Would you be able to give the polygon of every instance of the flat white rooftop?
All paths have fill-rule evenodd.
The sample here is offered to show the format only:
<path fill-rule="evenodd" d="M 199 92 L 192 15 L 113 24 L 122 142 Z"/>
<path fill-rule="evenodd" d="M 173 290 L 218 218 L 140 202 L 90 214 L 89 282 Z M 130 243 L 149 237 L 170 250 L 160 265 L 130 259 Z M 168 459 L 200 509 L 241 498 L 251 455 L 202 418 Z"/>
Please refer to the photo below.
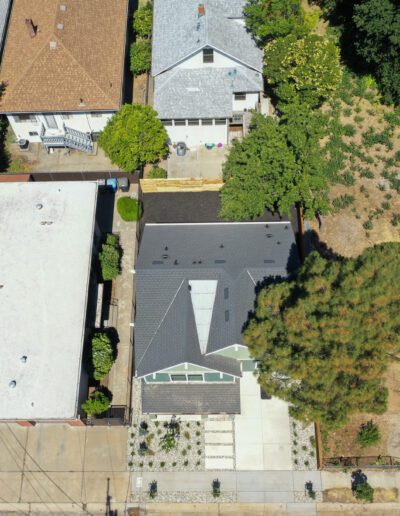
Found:
<path fill-rule="evenodd" d="M 97 184 L 93 182 L 28 182 L 0 184 L 0 415 L 0 419 L 72 419 L 76 417 L 81 369 L 81 363 L 87 303 L 87 296 L 91 259 L 97 192 Z"/>

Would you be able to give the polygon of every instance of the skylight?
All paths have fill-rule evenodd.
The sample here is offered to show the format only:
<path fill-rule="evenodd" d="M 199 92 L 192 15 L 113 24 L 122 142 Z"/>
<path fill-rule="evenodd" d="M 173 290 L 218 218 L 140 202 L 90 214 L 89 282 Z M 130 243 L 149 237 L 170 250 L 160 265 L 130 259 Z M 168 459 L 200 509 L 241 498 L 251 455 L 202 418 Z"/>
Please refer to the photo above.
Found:
<path fill-rule="evenodd" d="M 189 280 L 191 298 L 200 348 L 202 354 L 206 353 L 214 304 L 215 299 L 218 280 Z"/>

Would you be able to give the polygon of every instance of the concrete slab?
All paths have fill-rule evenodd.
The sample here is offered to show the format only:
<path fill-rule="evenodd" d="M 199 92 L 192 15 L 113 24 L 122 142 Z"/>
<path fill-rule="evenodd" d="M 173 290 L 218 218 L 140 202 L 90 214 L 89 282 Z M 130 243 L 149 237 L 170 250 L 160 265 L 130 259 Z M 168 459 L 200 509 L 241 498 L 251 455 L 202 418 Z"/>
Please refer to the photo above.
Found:
<path fill-rule="evenodd" d="M 37 471 L 33 472 L 25 472 L 23 485 L 21 493 L 21 501 L 26 502 L 39 503 L 44 501 L 59 503 L 78 502 L 81 500 L 82 488 L 82 472 L 42 472 Z"/>
<path fill-rule="evenodd" d="M 233 437 L 232 433 L 222 433 L 206 432 L 205 435 L 205 443 L 208 444 L 232 444 L 233 442 Z"/>
<path fill-rule="evenodd" d="M 351 486 L 351 473 L 344 473 L 340 471 L 321 471 L 321 475 L 322 489 L 324 490 L 332 488 L 343 488 L 341 487 L 350 488 Z"/>
<path fill-rule="evenodd" d="M 88 427 L 87 430 L 86 453 L 85 451 L 84 467 L 85 471 L 127 471 L 127 466 L 126 445 L 128 438 L 128 429 L 124 427 Z"/>
<path fill-rule="evenodd" d="M 236 443 L 247 444 L 245 443 L 258 444 L 262 444 L 263 442 L 262 428 L 260 419 L 252 417 L 252 418 L 237 416 L 235 422 L 235 439 Z"/>
<path fill-rule="evenodd" d="M 220 457 L 229 457 L 233 456 L 233 445 L 206 445 L 205 448 L 205 456 L 207 457 L 211 457 L 215 456 Z"/>
<path fill-rule="evenodd" d="M 234 467 L 234 463 L 233 458 L 212 458 L 206 457 L 205 460 L 205 469 L 208 470 L 232 470 Z"/>
<path fill-rule="evenodd" d="M 287 407 L 283 408 L 285 409 L 271 411 L 269 414 L 262 417 L 262 434 L 264 443 L 272 444 L 276 443 L 283 444 L 291 444 L 290 427 L 290 422 Z"/>
<path fill-rule="evenodd" d="M 12 503 L 13 502 L 18 502 L 20 499 L 20 494 L 22 483 L 22 472 L 0 472 L 0 501 Z"/>
<path fill-rule="evenodd" d="M 264 502 L 273 503 L 287 503 L 294 502 L 294 495 L 293 491 L 267 491 L 269 492 L 264 492 Z"/>
<path fill-rule="evenodd" d="M 259 395 L 241 395 L 241 416 L 245 416 L 252 417 L 256 413 L 261 414 L 262 408 L 262 401 Z"/>
<path fill-rule="evenodd" d="M 264 493 L 260 491 L 247 491 L 243 492 L 238 490 L 237 497 L 238 502 L 253 503 L 264 503 Z"/>
<path fill-rule="evenodd" d="M 175 151 L 173 151 L 167 161 L 168 178 L 222 178 L 222 166 L 226 158 L 228 147 L 226 146 L 220 149 L 215 148 L 209 151 L 202 146 L 188 151 L 184 157 L 178 157 Z"/>
<path fill-rule="evenodd" d="M 273 492 L 282 491 L 293 491 L 293 472 L 289 471 L 264 471 L 260 472 L 252 471 L 247 471 L 245 472 L 237 472 L 237 488 L 241 491 L 269 491 Z"/>
<path fill-rule="evenodd" d="M 28 428 L 17 425 L 10 425 L 0 424 L 0 471 L 13 471 L 17 472 L 21 470 L 25 453 L 25 448 L 28 432 Z"/>
<path fill-rule="evenodd" d="M 232 420 L 206 420 L 204 424 L 204 427 L 206 432 L 219 431 L 229 431 L 231 432 L 233 428 L 233 424 Z"/>
<path fill-rule="evenodd" d="M 83 480 L 84 482 L 84 493 L 82 496 L 82 500 L 86 503 L 97 502 L 106 500 L 108 480 L 109 478 L 109 494 L 111 497 L 111 501 L 122 502 L 126 500 L 129 489 L 129 476 L 128 472 L 113 472 L 105 471 L 103 472 L 85 472 Z"/>
<path fill-rule="evenodd" d="M 38 471 L 42 470 L 51 471 L 62 471 L 83 470 L 84 453 L 86 436 L 86 427 L 72 427 L 66 424 L 48 424 L 42 423 L 28 429 L 28 437 L 26 447 L 27 454 L 25 464 L 26 469 L 32 471 Z"/>
<path fill-rule="evenodd" d="M 236 459 L 236 470 L 242 470 L 246 471 L 251 470 L 264 470 L 263 449 L 261 444 L 247 444 L 241 443 L 236 445 L 235 449 Z"/>
<path fill-rule="evenodd" d="M 291 444 L 263 444 L 263 457 L 264 469 L 271 470 L 292 470 L 293 468 L 291 453 Z"/>

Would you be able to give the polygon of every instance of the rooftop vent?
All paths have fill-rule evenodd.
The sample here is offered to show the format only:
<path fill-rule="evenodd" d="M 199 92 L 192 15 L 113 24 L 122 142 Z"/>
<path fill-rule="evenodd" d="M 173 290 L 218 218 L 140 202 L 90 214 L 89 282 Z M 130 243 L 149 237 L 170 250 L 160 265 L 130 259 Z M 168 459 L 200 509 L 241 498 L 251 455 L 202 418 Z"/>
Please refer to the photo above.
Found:
<path fill-rule="evenodd" d="M 226 263 L 226 260 L 222 259 L 218 259 L 220 260 L 214 260 L 214 263 L 217 264 L 221 264 Z"/>
<path fill-rule="evenodd" d="M 37 210 L 41 210 L 43 208 L 43 204 L 39 203 L 37 205 L 36 203 L 36 208 Z"/>
<path fill-rule="evenodd" d="M 163 261 L 161 260 L 156 260 L 152 261 L 152 264 L 155 265 L 162 265 L 163 263 Z"/>
<path fill-rule="evenodd" d="M 21 356 L 20 359 L 21 363 L 26 363 L 27 361 L 27 356 L 25 355 Z"/>
<path fill-rule="evenodd" d="M 55 41 L 50 41 L 50 49 L 56 49 L 57 47 L 57 42 Z"/>
<path fill-rule="evenodd" d="M 165 246 L 164 249 L 166 251 L 168 251 L 168 246 Z"/>
<path fill-rule="evenodd" d="M 57 29 L 62 30 L 64 29 L 64 24 L 62 23 L 58 23 L 57 25 Z"/>
<path fill-rule="evenodd" d="M 67 10 L 67 6 L 65 4 L 61 4 L 60 7 L 60 11 L 66 12 L 65 11 Z"/>
<path fill-rule="evenodd" d="M 85 105 L 84 99 L 82 98 L 79 99 L 80 103 L 79 101 L 79 106 L 81 106 L 81 107 Z"/>
<path fill-rule="evenodd" d="M 169 255 L 167 254 L 163 254 L 162 257 L 164 259 L 168 259 L 169 257 Z"/>
<path fill-rule="evenodd" d="M 36 36 L 37 32 L 37 26 L 34 25 L 32 19 L 25 19 L 25 23 L 29 33 L 30 37 L 33 38 Z"/>
<path fill-rule="evenodd" d="M 269 233 L 268 234 L 267 232 L 266 237 L 269 238 L 273 237 L 273 235 Z"/>
<path fill-rule="evenodd" d="M 264 259 L 264 263 L 266 264 L 275 263 L 275 260 L 269 259 Z"/>
<path fill-rule="evenodd" d="M 201 17 L 205 15 L 205 5 L 203 4 L 199 4 L 198 7 L 198 17 Z"/>
<path fill-rule="evenodd" d="M 10 386 L 8 387 L 14 389 L 16 386 L 16 382 L 17 381 L 14 380 L 10 381 L 8 385 Z"/>

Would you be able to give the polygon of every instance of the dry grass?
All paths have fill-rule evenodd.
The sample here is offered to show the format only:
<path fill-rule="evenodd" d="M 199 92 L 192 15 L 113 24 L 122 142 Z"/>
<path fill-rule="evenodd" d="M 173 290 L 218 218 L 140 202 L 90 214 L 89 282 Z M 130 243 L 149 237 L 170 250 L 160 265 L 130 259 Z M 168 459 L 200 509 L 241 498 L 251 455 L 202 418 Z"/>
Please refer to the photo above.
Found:
<path fill-rule="evenodd" d="M 360 501 L 356 499 L 352 492 L 351 488 L 334 488 L 323 491 L 323 501 L 333 503 L 358 503 L 363 504 L 367 502 Z M 398 502 L 398 490 L 395 488 L 388 489 L 380 488 L 374 488 L 374 502 L 377 503 Z"/>

